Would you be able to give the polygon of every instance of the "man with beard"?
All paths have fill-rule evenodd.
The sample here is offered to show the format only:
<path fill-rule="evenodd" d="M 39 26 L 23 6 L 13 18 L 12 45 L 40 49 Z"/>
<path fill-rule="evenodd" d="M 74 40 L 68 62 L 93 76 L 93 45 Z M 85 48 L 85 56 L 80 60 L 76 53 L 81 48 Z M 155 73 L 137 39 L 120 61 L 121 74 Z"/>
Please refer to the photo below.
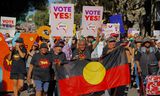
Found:
<path fill-rule="evenodd" d="M 120 46 L 115 45 L 117 44 L 116 38 L 114 37 L 109 37 L 107 41 L 107 45 L 105 47 L 108 49 L 104 49 L 102 53 L 103 53 L 101 57 L 102 59 L 103 64 L 105 62 L 105 58 L 109 58 L 107 59 L 109 60 L 113 58 L 108 55 L 109 54 L 113 54 L 111 53 L 119 49 L 120 48 L 124 49 L 125 51 L 125 56 L 127 56 L 123 58 L 129 59 L 127 58 L 129 57 L 126 57 L 131 55 L 126 55 L 129 53 L 127 49 L 126 51 L 126 46 L 123 45 L 125 44 L 121 44 Z M 107 91 L 107 89 L 105 92 L 105 96 L 110 96 L 108 95 L 113 96 L 126 96 L 126 95 L 125 91 L 126 87 L 124 84 L 124 86 L 120 86 L 115 88 L 113 88 Z M 120 62 L 118 61 L 113 61 L 116 62 Z M 128 64 L 129 62 L 126 63 Z M 129 60 L 125 60 L 127 61 Z"/>
<path fill-rule="evenodd" d="M 94 49 L 95 49 L 99 42 L 100 38 L 101 29 L 99 28 L 98 27 L 97 38 L 96 36 L 96 41 L 93 45 L 92 42 L 86 42 L 88 41 L 84 38 L 80 38 L 82 39 L 78 40 L 77 49 L 76 47 L 73 51 L 72 49 L 72 59 L 86 59 L 90 60 L 91 58 L 91 54 Z"/>
<path fill-rule="evenodd" d="M 151 42 L 150 38 L 146 37 L 145 39 L 144 37 L 143 43 L 141 49 L 140 47 L 138 51 L 135 55 L 135 58 L 139 74 L 140 72 L 143 78 L 144 78 L 148 75 L 152 75 L 157 73 L 158 69 L 158 61 L 160 61 L 160 56 L 159 58 L 160 54 L 159 56 L 160 53 L 157 49 L 156 47 L 151 47 L 152 42 Z"/>
<path fill-rule="evenodd" d="M 50 95 L 53 96 L 59 96 L 59 90 L 58 83 L 56 81 L 57 79 L 56 75 L 57 77 L 57 72 L 56 68 L 58 67 L 59 68 L 64 64 L 65 64 L 67 60 L 66 57 L 65 53 L 61 51 L 63 50 L 62 49 L 64 46 L 64 42 L 62 41 L 58 41 L 60 42 L 57 42 L 53 48 L 53 50 L 51 50 L 52 57 L 52 61 L 53 65 L 52 67 L 54 71 L 54 74 L 52 71 L 53 75 L 52 73 L 53 76 L 55 73 L 54 79 L 55 80 L 51 83 L 50 84 L 50 88 L 54 86 L 52 83 L 54 82 L 56 82 L 56 83 L 55 89 L 54 92 L 55 92 L 54 95 Z M 53 91 L 54 90 L 51 90 L 49 91 Z M 54 93 L 52 92 L 49 94 Z"/>

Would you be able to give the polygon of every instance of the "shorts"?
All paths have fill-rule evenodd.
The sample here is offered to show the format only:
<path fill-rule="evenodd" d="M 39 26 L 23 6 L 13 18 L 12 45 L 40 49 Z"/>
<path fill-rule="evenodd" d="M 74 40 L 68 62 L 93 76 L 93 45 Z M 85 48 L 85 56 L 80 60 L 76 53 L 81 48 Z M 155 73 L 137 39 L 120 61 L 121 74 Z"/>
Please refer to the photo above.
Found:
<path fill-rule="evenodd" d="M 16 79 L 16 80 L 20 79 L 24 80 L 25 78 L 25 74 L 21 73 L 10 73 L 10 79 Z"/>
<path fill-rule="evenodd" d="M 49 82 L 46 82 L 38 80 L 34 80 L 35 85 L 36 87 L 36 91 L 41 91 L 48 92 L 49 84 Z"/>

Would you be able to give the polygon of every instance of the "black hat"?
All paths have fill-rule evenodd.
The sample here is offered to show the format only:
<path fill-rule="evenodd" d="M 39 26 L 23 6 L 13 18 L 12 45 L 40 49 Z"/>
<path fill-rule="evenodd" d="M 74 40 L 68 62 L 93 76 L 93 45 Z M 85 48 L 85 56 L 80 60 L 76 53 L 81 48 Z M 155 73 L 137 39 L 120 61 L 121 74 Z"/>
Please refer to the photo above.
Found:
<path fill-rule="evenodd" d="M 21 37 L 17 38 L 15 42 L 20 43 L 24 43 L 23 38 L 19 38 Z"/>
<path fill-rule="evenodd" d="M 135 40 L 135 43 L 142 43 L 142 39 L 139 38 Z"/>
<path fill-rule="evenodd" d="M 114 37 L 109 37 L 107 41 L 112 42 L 116 42 L 116 38 Z"/>
<path fill-rule="evenodd" d="M 47 48 L 48 50 L 48 47 L 47 43 L 42 43 L 40 46 L 40 48 Z"/>
<path fill-rule="evenodd" d="M 63 40 L 61 40 L 57 42 L 54 47 L 62 47 L 63 48 L 65 44 Z"/>

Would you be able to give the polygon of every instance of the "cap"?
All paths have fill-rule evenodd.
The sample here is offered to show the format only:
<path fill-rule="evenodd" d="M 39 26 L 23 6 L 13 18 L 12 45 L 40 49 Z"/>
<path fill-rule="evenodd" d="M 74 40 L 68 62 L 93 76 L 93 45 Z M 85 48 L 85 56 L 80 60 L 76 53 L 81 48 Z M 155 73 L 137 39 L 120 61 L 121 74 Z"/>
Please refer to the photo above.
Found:
<path fill-rule="evenodd" d="M 63 40 L 61 40 L 57 42 L 54 47 L 62 47 L 63 49 L 64 45 L 65 45 Z"/>
<path fill-rule="evenodd" d="M 116 38 L 114 37 L 109 37 L 107 41 L 112 42 L 116 42 Z"/>
<path fill-rule="evenodd" d="M 47 43 L 42 43 L 40 46 L 40 48 L 47 48 L 48 50 L 48 47 Z"/>
<path fill-rule="evenodd" d="M 15 42 L 20 43 L 24 43 L 23 38 L 17 38 Z"/>
<path fill-rule="evenodd" d="M 143 43 L 150 42 L 151 42 L 151 39 L 149 37 L 145 37 L 143 40 Z"/>
<path fill-rule="evenodd" d="M 35 46 L 39 46 L 38 42 L 34 42 L 33 46 L 34 45 Z"/>
<path fill-rule="evenodd" d="M 137 43 L 142 43 L 142 39 L 139 38 L 134 41 Z"/>

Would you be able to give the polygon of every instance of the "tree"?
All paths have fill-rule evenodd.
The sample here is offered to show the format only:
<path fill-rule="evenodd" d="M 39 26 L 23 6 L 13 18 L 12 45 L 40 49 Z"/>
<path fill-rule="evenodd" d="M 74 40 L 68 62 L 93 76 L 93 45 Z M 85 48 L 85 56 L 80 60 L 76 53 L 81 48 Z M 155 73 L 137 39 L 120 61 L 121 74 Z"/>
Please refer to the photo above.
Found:
<path fill-rule="evenodd" d="M 49 25 L 49 11 L 47 10 L 37 10 L 34 16 L 33 15 L 33 20 L 34 20 L 37 27 L 45 25 Z"/>
<path fill-rule="evenodd" d="M 23 18 L 22 17 L 27 14 L 24 13 L 27 13 L 31 6 L 32 7 L 33 7 L 38 10 L 45 10 L 47 8 L 48 0 L 0 0 L 0 16 L 4 16 L 17 17 L 18 21 L 19 19 L 23 19 L 26 20 Z"/>

